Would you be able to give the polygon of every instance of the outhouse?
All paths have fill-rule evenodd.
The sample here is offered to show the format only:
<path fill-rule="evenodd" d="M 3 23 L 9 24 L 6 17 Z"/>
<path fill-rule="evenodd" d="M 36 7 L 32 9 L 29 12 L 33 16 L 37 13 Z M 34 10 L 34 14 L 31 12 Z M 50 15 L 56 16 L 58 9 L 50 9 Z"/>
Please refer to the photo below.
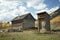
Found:
<path fill-rule="evenodd" d="M 46 12 L 42 12 L 37 14 L 38 16 L 38 26 L 39 24 L 38 29 L 41 33 L 47 32 L 45 31 L 50 31 L 50 15 Z"/>

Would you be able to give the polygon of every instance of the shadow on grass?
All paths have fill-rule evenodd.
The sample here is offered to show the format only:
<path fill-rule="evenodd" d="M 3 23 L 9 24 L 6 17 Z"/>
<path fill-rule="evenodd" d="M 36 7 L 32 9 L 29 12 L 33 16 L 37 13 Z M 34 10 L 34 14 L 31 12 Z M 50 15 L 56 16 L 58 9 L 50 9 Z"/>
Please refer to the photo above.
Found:
<path fill-rule="evenodd" d="M 51 30 L 54 32 L 60 32 L 60 29 L 56 30 Z"/>

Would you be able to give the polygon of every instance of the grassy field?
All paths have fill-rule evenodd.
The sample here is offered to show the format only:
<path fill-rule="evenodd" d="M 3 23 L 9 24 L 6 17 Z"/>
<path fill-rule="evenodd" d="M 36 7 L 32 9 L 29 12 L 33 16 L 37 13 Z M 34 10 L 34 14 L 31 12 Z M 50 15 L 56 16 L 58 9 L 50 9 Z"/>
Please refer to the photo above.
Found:
<path fill-rule="evenodd" d="M 29 30 L 29 31 L 17 32 L 12 32 L 8 33 L 6 32 L 0 33 L 0 40 L 60 40 L 60 33 L 58 32 L 59 33 L 47 34 L 43 34 L 37 33 L 37 32 L 33 30 Z"/>

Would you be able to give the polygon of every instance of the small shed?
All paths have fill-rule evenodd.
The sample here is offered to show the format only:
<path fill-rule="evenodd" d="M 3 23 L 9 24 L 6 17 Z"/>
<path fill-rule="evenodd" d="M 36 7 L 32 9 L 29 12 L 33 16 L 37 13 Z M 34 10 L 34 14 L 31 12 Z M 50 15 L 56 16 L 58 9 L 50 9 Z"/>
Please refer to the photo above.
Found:
<path fill-rule="evenodd" d="M 50 15 L 46 12 L 42 12 L 37 14 L 38 16 L 38 26 L 39 24 L 38 30 L 41 32 L 50 31 Z"/>

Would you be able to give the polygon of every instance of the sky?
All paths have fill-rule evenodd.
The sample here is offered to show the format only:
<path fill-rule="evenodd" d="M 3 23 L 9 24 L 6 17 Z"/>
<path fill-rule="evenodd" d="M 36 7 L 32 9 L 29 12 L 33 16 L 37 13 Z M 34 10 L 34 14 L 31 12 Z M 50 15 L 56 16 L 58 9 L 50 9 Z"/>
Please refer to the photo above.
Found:
<path fill-rule="evenodd" d="M 45 11 L 49 14 L 60 8 L 60 0 L 0 0 L 0 22 L 6 22 L 10 21 L 14 18 L 18 16 L 25 15 L 23 14 L 31 13 L 36 20 L 37 18 L 37 13 Z"/>

